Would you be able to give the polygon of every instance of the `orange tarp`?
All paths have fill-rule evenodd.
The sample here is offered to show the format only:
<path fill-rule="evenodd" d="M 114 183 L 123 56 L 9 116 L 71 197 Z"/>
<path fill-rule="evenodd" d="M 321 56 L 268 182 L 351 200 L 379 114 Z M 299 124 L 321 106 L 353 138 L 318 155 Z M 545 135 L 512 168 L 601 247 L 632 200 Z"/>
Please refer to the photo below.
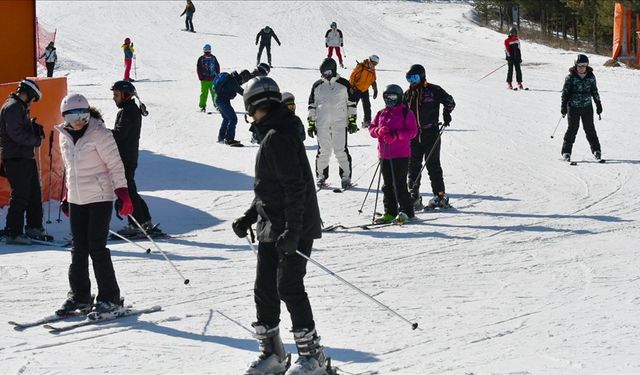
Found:
<path fill-rule="evenodd" d="M 19 1 L 0 1 L 0 44 L 0 83 L 13 82 L 21 79 L 27 76 L 33 76 L 37 74 L 36 65 L 36 25 L 35 21 L 36 7 L 35 0 L 23 0 Z"/>
<path fill-rule="evenodd" d="M 624 8 L 621 3 L 615 3 L 614 10 L 613 42 L 612 49 L 612 59 L 616 60 L 620 57 L 622 50 L 623 28 Z"/>

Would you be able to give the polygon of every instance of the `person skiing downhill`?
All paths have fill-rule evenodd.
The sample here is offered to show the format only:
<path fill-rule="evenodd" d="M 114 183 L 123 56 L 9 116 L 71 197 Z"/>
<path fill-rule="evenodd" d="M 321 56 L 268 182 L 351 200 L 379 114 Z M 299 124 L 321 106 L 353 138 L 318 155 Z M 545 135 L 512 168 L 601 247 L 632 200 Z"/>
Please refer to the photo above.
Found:
<path fill-rule="evenodd" d="M 91 287 L 88 258 L 91 257 L 94 272 L 98 288 L 98 293 L 93 310 L 99 313 L 112 312 L 122 309 L 121 296 L 109 250 L 106 246 L 113 202 L 116 198 L 122 202 L 119 212 L 123 217 L 132 214 L 134 209 L 128 191 L 124 167 L 113 135 L 105 126 L 101 114 L 97 109 L 90 107 L 86 98 L 79 94 L 69 94 L 62 101 L 60 107 L 64 122 L 55 128 L 60 134 L 59 143 L 65 171 L 67 192 L 61 203 L 62 211 L 69 217 L 73 241 L 73 245 L 68 275 L 70 290 L 62 306 L 56 311 L 56 315 L 66 315 L 78 310 L 87 314 L 92 308 Z"/>
<path fill-rule="evenodd" d="M 601 161 L 601 148 L 594 123 L 593 115 L 592 98 L 596 106 L 596 112 L 599 116 L 602 112 L 602 106 L 593 69 L 589 65 L 589 60 L 587 56 L 583 54 L 579 54 L 574 62 L 574 66 L 569 69 L 569 74 L 566 78 L 563 86 L 561 98 L 561 112 L 562 116 L 568 115 L 568 127 L 564 137 L 561 153 L 564 160 L 570 161 L 572 149 L 579 126 L 581 120 L 592 154 L 596 160 Z"/>
<path fill-rule="evenodd" d="M 206 112 L 206 105 L 209 92 L 211 95 L 215 107 L 216 94 L 213 84 L 216 75 L 220 73 L 220 66 L 216 57 L 211 52 L 212 49 L 210 44 L 205 44 L 203 47 L 203 55 L 198 58 L 197 63 L 197 72 L 200 82 L 201 90 L 199 100 L 199 105 L 201 112 Z"/>
<path fill-rule="evenodd" d="M 126 81 L 133 82 L 134 80 L 130 78 L 130 72 L 132 64 L 132 60 L 134 57 L 134 52 L 135 52 L 131 38 L 127 37 L 121 47 L 124 53 L 124 65 L 125 63 L 124 80 Z"/>
<path fill-rule="evenodd" d="M 185 31 L 195 32 L 192 19 L 193 19 L 193 15 L 195 12 L 195 7 L 191 0 L 187 0 L 186 5 L 184 10 L 180 15 L 180 17 L 184 15 L 186 15 L 185 22 Z"/>
<path fill-rule="evenodd" d="M 256 77 L 249 82 L 243 96 L 247 114 L 252 117 L 260 142 L 255 163 L 254 199 L 249 209 L 231 224 L 233 231 L 240 238 L 246 237 L 252 224 L 257 223 L 258 248 L 256 277 L 254 287 L 254 299 L 256 307 L 255 336 L 259 342 L 261 353 L 244 374 L 252 375 L 279 374 L 294 375 L 314 375 L 327 374 L 327 361 L 317 333 L 310 303 L 304 284 L 307 260 L 295 252 L 299 251 L 310 257 L 314 240 L 321 237 L 321 219 L 311 170 L 304 146 L 296 132 L 301 121 L 282 102 L 279 86 L 270 77 Z M 289 368 L 290 358 L 282 342 L 279 329 L 281 300 L 285 303 L 290 314 L 293 334 L 298 353 L 297 361 Z"/>
<path fill-rule="evenodd" d="M 11 188 L 11 193 L 4 232 L 7 244 L 30 245 L 33 239 L 42 240 L 51 240 L 43 228 L 42 222 L 43 216 L 42 201 L 38 167 L 36 162 L 34 149 L 39 148 L 44 137 L 43 127 L 30 118 L 30 108 L 32 103 L 40 100 L 42 96 L 39 86 L 33 80 L 25 79 L 19 83 L 15 92 L 9 95 L 0 111 L 0 175 L 7 177 Z M 26 227 L 24 226 L 26 215 Z"/>
<path fill-rule="evenodd" d="M 356 123 L 356 107 L 352 90 L 348 81 L 337 74 L 337 68 L 335 60 L 326 57 L 320 66 L 321 78 L 313 84 L 308 103 L 308 125 L 307 134 L 312 138 L 317 134 L 318 148 L 316 158 L 316 185 L 320 188 L 327 186 L 326 180 L 329 176 L 329 161 L 333 150 L 340 166 L 339 171 L 342 189 L 351 187 L 352 165 L 347 143 L 347 133 L 356 133 L 359 129 Z"/>
<path fill-rule="evenodd" d="M 415 210 L 424 208 L 419 191 L 423 159 L 430 178 L 433 197 L 428 203 L 428 207 L 433 208 L 438 207 L 445 208 L 449 206 L 449 199 L 445 193 L 445 187 L 440 159 L 441 143 L 439 139 L 440 129 L 438 128 L 439 120 L 440 105 L 443 105 L 443 113 L 444 127 L 450 126 L 451 114 L 455 107 L 455 102 L 452 96 L 439 86 L 431 83 L 427 82 L 425 67 L 419 64 L 413 64 L 405 75 L 410 87 L 404 94 L 403 100 L 416 116 L 418 129 L 418 134 L 411 142 L 411 156 L 409 162 L 408 183 Z M 429 152 L 434 150 L 429 158 Z"/>
<path fill-rule="evenodd" d="M 331 58 L 335 49 L 335 51 L 341 68 L 344 68 L 342 55 L 341 48 L 344 44 L 343 38 L 343 34 L 341 30 L 337 28 L 337 22 L 332 22 L 329 29 L 325 34 L 325 45 L 328 49 L 327 58 Z"/>
<path fill-rule="evenodd" d="M 518 37 L 516 28 L 512 27 L 507 38 L 504 40 L 505 53 L 505 57 L 508 63 L 508 69 L 506 81 L 508 89 L 513 89 L 512 81 L 514 67 L 516 72 L 516 80 L 519 89 L 524 89 L 522 82 L 522 74 L 520 65 L 522 62 L 520 46 L 520 42 Z"/>
<path fill-rule="evenodd" d="M 57 55 L 53 40 L 48 45 L 43 53 L 39 58 L 41 59 L 44 58 L 47 70 L 47 77 L 52 77 L 55 65 L 57 61 Z"/>
<path fill-rule="evenodd" d="M 373 91 L 373 99 L 377 99 L 378 92 L 376 80 L 376 73 L 375 68 L 379 62 L 379 57 L 376 55 L 371 55 L 370 57 L 362 62 L 357 64 L 350 75 L 349 82 L 354 92 L 354 96 L 357 104 L 362 98 L 364 116 L 362 126 L 363 128 L 367 128 L 371 121 L 371 106 L 369 98 L 369 87 L 372 87 Z"/>
<path fill-rule="evenodd" d="M 258 45 L 258 42 L 260 42 L 256 65 L 260 64 L 260 62 L 263 50 L 266 48 L 268 63 L 270 67 L 272 66 L 271 47 L 271 40 L 273 37 L 280 47 L 281 43 L 277 36 L 270 26 L 265 26 L 256 36 L 255 44 Z"/>
<path fill-rule="evenodd" d="M 379 111 L 369 127 L 369 132 L 372 137 L 378 139 L 378 156 L 384 184 L 382 188 L 383 193 L 384 215 L 377 220 L 378 223 L 387 223 L 395 220 L 399 223 L 403 223 L 415 216 L 413 204 L 407 185 L 407 177 L 409 158 L 411 154 L 411 140 L 417 135 L 417 125 L 415 116 L 402 101 L 403 93 L 401 86 L 391 84 L 386 87 L 383 93 L 385 108 Z"/>

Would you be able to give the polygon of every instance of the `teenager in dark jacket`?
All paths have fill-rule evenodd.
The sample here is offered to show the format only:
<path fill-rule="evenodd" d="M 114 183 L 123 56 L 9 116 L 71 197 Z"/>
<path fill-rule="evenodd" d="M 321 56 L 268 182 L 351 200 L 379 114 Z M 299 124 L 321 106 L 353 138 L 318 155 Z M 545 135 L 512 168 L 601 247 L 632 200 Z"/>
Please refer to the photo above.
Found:
<path fill-rule="evenodd" d="M 279 334 L 280 310 L 280 300 L 284 301 L 291 316 L 292 329 L 299 356 L 286 374 L 299 374 L 304 367 L 309 373 L 325 373 L 326 359 L 316 331 L 312 311 L 303 281 L 306 270 L 306 259 L 298 255 L 297 250 L 309 257 L 313 244 L 313 240 L 321 237 L 321 222 L 311 167 L 307 158 L 305 148 L 298 135 L 300 119 L 281 103 L 281 93 L 276 83 L 268 77 L 259 77 L 250 81 L 243 96 L 248 115 L 252 116 L 261 142 L 256 156 L 254 190 L 255 196 L 250 208 L 231 225 L 239 237 L 246 237 L 249 227 L 257 221 L 257 235 L 259 240 L 257 269 L 254 292 L 258 320 L 253 324 L 261 349 L 261 356 L 252 363 L 246 374 L 273 374 L 285 372 L 289 356 L 286 352 Z"/>
<path fill-rule="evenodd" d="M 124 166 L 128 190 L 134 209 L 133 216 L 149 234 L 157 234 L 161 231 L 152 224 L 151 217 L 147 204 L 138 193 L 135 178 L 135 172 L 138 166 L 139 142 L 141 131 L 142 112 L 134 100 L 136 90 L 132 83 L 125 81 L 116 81 L 111 88 L 113 92 L 113 99 L 119 110 L 116 117 L 115 125 L 112 131 L 114 137 Z M 140 230 L 133 220 L 129 217 L 127 227 L 117 232 L 124 236 L 134 236 L 140 234 Z"/>
<path fill-rule="evenodd" d="M 504 42 L 505 50 L 505 57 L 508 63 L 508 69 L 506 82 L 509 89 L 513 89 L 512 80 L 514 67 L 516 72 L 516 79 L 519 89 L 523 89 L 522 80 L 522 74 L 520 65 L 522 62 L 520 47 L 520 42 L 517 35 L 517 29 L 513 26 Z"/>
<path fill-rule="evenodd" d="M 237 94 L 242 94 L 244 89 L 240 86 L 252 78 L 252 74 L 248 70 L 244 70 L 240 73 L 235 71 L 230 73 L 225 72 L 219 73 L 214 81 L 214 87 L 216 94 L 216 103 L 223 120 L 221 124 L 218 136 L 218 143 L 222 143 L 234 147 L 241 147 L 244 145 L 235 139 L 236 128 L 237 122 L 237 116 L 234 109 L 231 104 L 231 100 L 235 98 Z"/>
<path fill-rule="evenodd" d="M 185 10 L 179 16 L 186 15 L 185 22 L 185 31 L 195 32 L 193 25 L 192 19 L 196 9 L 191 0 L 187 0 L 186 3 Z"/>
<path fill-rule="evenodd" d="M 266 48 L 268 61 L 270 68 L 272 64 L 271 51 L 271 38 L 273 37 L 280 47 L 281 44 L 277 36 L 273 30 L 269 26 L 265 26 L 256 36 L 256 40 L 255 44 L 258 45 L 258 41 L 260 41 L 259 50 L 257 56 L 257 60 L 256 65 L 260 64 L 261 57 L 263 49 Z"/>
<path fill-rule="evenodd" d="M 579 126 L 581 120 L 592 153 L 597 160 L 601 160 L 601 149 L 594 123 L 593 115 L 592 98 L 596 106 L 596 112 L 599 116 L 602 112 L 602 106 L 593 69 L 589 65 L 589 61 L 586 55 L 580 54 L 574 62 L 574 66 L 569 69 L 570 74 L 566 77 L 562 92 L 561 101 L 561 113 L 563 117 L 568 114 L 568 127 L 564 136 L 564 140 L 561 152 L 564 160 L 570 160 L 573 145 Z"/>
<path fill-rule="evenodd" d="M 32 102 L 37 101 L 42 97 L 39 87 L 33 80 L 25 79 L 20 82 L 16 91 L 10 95 L 0 110 L 0 156 L 2 160 L 0 167 L 0 175 L 6 176 L 11 187 L 11 194 L 4 232 L 7 244 L 31 244 L 31 238 L 42 240 L 48 238 L 42 226 L 43 213 L 41 199 L 41 189 L 38 170 L 35 158 L 34 148 L 40 147 L 44 134 L 43 127 L 30 119 L 29 110 Z M 26 216 L 26 235 L 22 233 Z"/>
<path fill-rule="evenodd" d="M 197 61 L 197 74 L 201 84 L 201 91 L 199 99 L 199 106 L 202 112 L 206 112 L 206 104 L 209 93 L 211 93 L 212 99 L 214 106 L 216 97 L 213 82 L 217 74 L 220 73 L 220 66 L 215 56 L 211 52 L 211 45 L 206 43 L 203 47 L 203 54 Z"/>
<path fill-rule="evenodd" d="M 432 207 L 447 207 L 449 198 L 445 195 L 445 187 L 440 159 L 441 143 L 439 139 L 439 118 L 440 106 L 443 105 L 443 116 L 444 126 L 449 126 L 451 121 L 451 113 L 455 107 L 455 102 L 452 96 L 439 86 L 427 82 L 425 68 L 421 65 L 414 63 L 406 74 L 406 78 L 410 85 L 409 89 L 404 94 L 404 101 L 416 116 L 418 128 L 418 135 L 411 141 L 411 155 L 409 163 L 408 183 L 415 209 L 422 209 L 423 205 L 419 192 L 423 159 L 426 163 L 426 168 L 430 178 L 433 197 L 428 204 Z M 428 160 L 429 152 L 434 149 Z"/>

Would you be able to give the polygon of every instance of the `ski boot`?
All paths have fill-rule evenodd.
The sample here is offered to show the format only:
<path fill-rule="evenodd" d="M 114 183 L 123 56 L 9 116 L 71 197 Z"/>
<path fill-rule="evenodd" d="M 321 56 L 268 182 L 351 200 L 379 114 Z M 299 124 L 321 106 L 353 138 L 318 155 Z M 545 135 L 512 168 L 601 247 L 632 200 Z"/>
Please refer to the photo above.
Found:
<path fill-rule="evenodd" d="M 141 235 L 142 233 L 137 226 L 131 224 L 127 224 L 121 229 L 117 231 L 117 233 L 124 237 L 131 238 Z"/>
<path fill-rule="evenodd" d="M 290 354 L 286 353 L 285 349 L 279 334 L 279 327 L 269 328 L 256 322 L 252 324 L 255 330 L 254 337 L 258 340 L 261 353 L 258 358 L 251 363 L 249 368 L 246 370 L 245 375 L 281 375 L 285 373 L 290 366 Z"/>
<path fill-rule="evenodd" d="M 571 154 L 567 153 L 563 153 L 562 156 L 563 161 L 565 161 L 569 162 L 571 158 Z"/>
<path fill-rule="evenodd" d="M 594 151 L 593 154 L 594 158 L 598 161 L 599 161 L 603 160 L 601 158 L 601 151 Z"/>
<path fill-rule="evenodd" d="M 310 330 L 307 329 L 293 330 L 294 338 L 298 352 L 298 358 L 294 364 L 290 367 L 286 373 L 286 375 L 325 375 L 327 370 L 327 359 L 320 344 L 320 338 L 314 329 Z"/>
<path fill-rule="evenodd" d="M 451 207 L 449 204 L 449 198 L 442 192 L 440 192 L 440 193 L 432 198 L 424 209 L 424 211 L 430 211 L 434 210 L 438 208 L 443 209 L 447 209 Z"/>
<path fill-rule="evenodd" d="M 120 298 L 120 302 L 116 303 L 109 301 L 97 301 L 94 305 L 92 310 L 87 315 L 88 319 L 95 320 L 105 317 L 122 315 L 126 310 L 123 305 L 124 301 L 124 298 Z"/>
<path fill-rule="evenodd" d="M 511 82 L 507 82 L 507 87 L 509 90 L 513 90 L 513 86 Z"/>
<path fill-rule="evenodd" d="M 206 113 L 207 112 L 206 107 L 200 107 L 200 112 L 202 112 Z"/>
<path fill-rule="evenodd" d="M 30 245 L 33 243 L 31 238 L 30 238 L 24 234 L 12 235 L 14 236 L 5 233 L 5 241 L 7 245 Z"/>
<path fill-rule="evenodd" d="M 243 145 L 241 142 L 234 139 L 225 139 L 224 143 L 229 146 L 234 147 L 243 147 Z"/>
<path fill-rule="evenodd" d="M 363 128 L 368 128 L 370 125 L 370 121 L 364 120 L 361 125 L 362 128 L 365 129 Z"/>
<path fill-rule="evenodd" d="M 324 177 L 317 177 L 316 182 L 316 186 L 319 190 L 320 189 L 328 187 L 328 183 L 327 185 L 326 180 Z"/>
<path fill-rule="evenodd" d="M 78 302 L 74 297 L 70 295 L 65 301 L 59 309 L 55 311 L 55 315 L 62 316 L 69 315 L 73 313 L 78 312 L 82 314 L 88 314 L 92 310 L 94 297 L 92 296 L 89 303 Z"/>
<path fill-rule="evenodd" d="M 341 186 L 343 190 L 351 188 L 353 186 L 349 177 L 342 177 L 341 182 Z"/>
<path fill-rule="evenodd" d="M 395 216 L 391 214 L 387 213 L 385 213 L 385 214 L 378 218 L 377 218 L 374 220 L 374 224 L 386 224 L 391 223 L 395 220 Z"/>
<path fill-rule="evenodd" d="M 422 197 L 420 196 L 416 196 L 418 197 L 413 198 L 413 202 L 414 210 L 416 211 L 423 210 L 425 206 L 424 205 L 422 202 Z"/>
<path fill-rule="evenodd" d="M 393 222 L 397 224 L 401 225 L 409 221 L 410 219 L 410 218 L 407 214 L 403 212 L 399 212 L 399 214 L 394 218 Z"/>
<path fill-rule="evenodd" d="M 152 237 L 156 237 L 165 235 L 163 231 L 159 228 L 159 224 L 155 224 L 155 226 L 150 220 L 141 224 L 142 227 L 148 235 Z"/>
<path fill-rule="evenodd" d="M 522 82 L 518 82 L 517 85 L 518 85 L 518 89 L 523 90 L 524 90 L 524 86 L 523 86 Z"/>
<path fill-rule="evenodd" d="M 25 228 L 25 235 L 30 238 L 35 240 L 44 241 L 53 241 L 53 236 L 47 234 L 44 228 Z"/>

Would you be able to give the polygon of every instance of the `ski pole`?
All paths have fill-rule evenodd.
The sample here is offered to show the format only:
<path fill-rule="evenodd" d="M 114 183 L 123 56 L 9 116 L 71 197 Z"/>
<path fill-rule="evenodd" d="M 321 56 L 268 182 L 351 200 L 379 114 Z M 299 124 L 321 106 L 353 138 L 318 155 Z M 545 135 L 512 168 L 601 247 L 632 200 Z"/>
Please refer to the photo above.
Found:
<path fill-rule="evenodd" d="M 387 152 L 387 156 L 389 157 L 389 161 L 392 178 L 392 182 L 394 191 L 394 195 L 396 199 L 396 208 L 399 212 L 399 206 L 400 204 L 399 197 L 394 170 L 393 163 L 392 159 L 390 158 L 391 154 L 390 150 L 392 145 L 385 143 L 385 148 Z"/>
<path fill-rule="evenodd" d="M 380 185 L 382 169 L 382 159 L 380 162 L 380 168 L 378 172 L 378 178 L 376 194 L 375 199 L 374 207 L 372 215 L 372 224 L 375 223 L 375 218 L 377 207 L 378 198 L 380 189 Z"/>
<path fill-rule="evenodd" d="M 553 139 L 556 131 L 561 121 L 565 116 L 566 115 L 562 115 L 558 121 L 556 127 L 555 127 L 553 132 L 551 136 L 549 137 L 552 139 Z"/>
<path fill-rule="evenodd" d="M 63 174 L 61 183 L 60 200 L 61 202 L 64 196 L 64 192 L 66 181 L 65 183 L 66 174 L 66 170 L 63 165 Z M 61 218 L 62 205 L 59 205 L 57 223 L 59 223 L 62 221 Z"/>
<path fill-rule="evenodd" d="M 134 73 L 135 80 L 139 79 L 137 77 L 136 57 L 135 53 L 133 56 Z"/>
<path fill-rule="evenodd" d="M 109 229 L 109 233 L 127 242 L 140 248 L 146 252 L 148 255 L 151 251 L 150 248 L 146 248 L 143 246 L 135 242 L 134 242 L 127 238 L 121 235 L 120 234 Z"/>
<path fill-rule="evenodd" d="M 53 144 L 54 132 L 52 129 L 50 133 L 49 146 L 49 172 L 48 201 L 48 215 L 46 223 L 51 225 L 51 203 L 52 177 L 53 155 Z"/>
<path fill-rule="evenodd" d="M 509 63 L 507 62 L 492 71 L 476 81 L 477 82 L 481 81 L 482 80 L 490 75 L 494 73 Z"/>
<path fill-rule="evenodd" d="M 410 321 L 389 307 L 363 291 L 359 288 L 354 285 L 327 268 L 320 263 L 312 259 L 308 256 L 296 249 L 296 254 L 304 258 L 312 263 L 330 275 L 359 292 L 385 309 L 389 311 L 401 319 L 410 324 L 413 330 L 418 329 L 418 323 Z M 249 245 L 253 252 L 257 255 L 257 252 L 254 246 L 246 235 L 246 239 Z"/>
<path fill-rule="evenodd" d="M 380 168 L 380 165 L 381 161 L 378 161 L 376 168 L 373 175 L 367 191 L 364 198 L 361 206 L 358 212 L 361 213 L 367 198 L 372 186 L 379 168 Z"/>
<path fill-rule="evenodd" d="M 41 146 L 38 146 L 37 148 L 38 156 L 37 171 L 40 187 L 40 191 L 42 196 L 42 177 L 40 171 L 41 173 L 42 157 L 42 153 Z M 46 224 L 43 224 L 44 234 L 48 235 L 47 229 Z"/>
<path fill-rule="evenodd" d="M 420 170 L 420 171 L 416 177 L 416 179 L 411 187 L 411 190 L 415 189 L 416 185 L 420 183 L 421 179 L 422 172 L 423 172 L 429 160 L 437 146 L 440 141 L 441 136 L 443 133 L 445 128 L 444 124 L 442 124 L 438 136 L 425 160 L 425 161 Z"/>
<path fill-rule="evenodd" d="M 152 243 L 155 247 L 169 263 L 173 268 L 179 275 L 183 280 L 185 285 L 188 285 L 190 282 L 190 280 L 185 278 L 175 265 L 160 248 L 147 232 L 139 223 L 135 218 L 133 215 L 129 215 L 129 216 L 136 225 L 145 235 Z"/>

